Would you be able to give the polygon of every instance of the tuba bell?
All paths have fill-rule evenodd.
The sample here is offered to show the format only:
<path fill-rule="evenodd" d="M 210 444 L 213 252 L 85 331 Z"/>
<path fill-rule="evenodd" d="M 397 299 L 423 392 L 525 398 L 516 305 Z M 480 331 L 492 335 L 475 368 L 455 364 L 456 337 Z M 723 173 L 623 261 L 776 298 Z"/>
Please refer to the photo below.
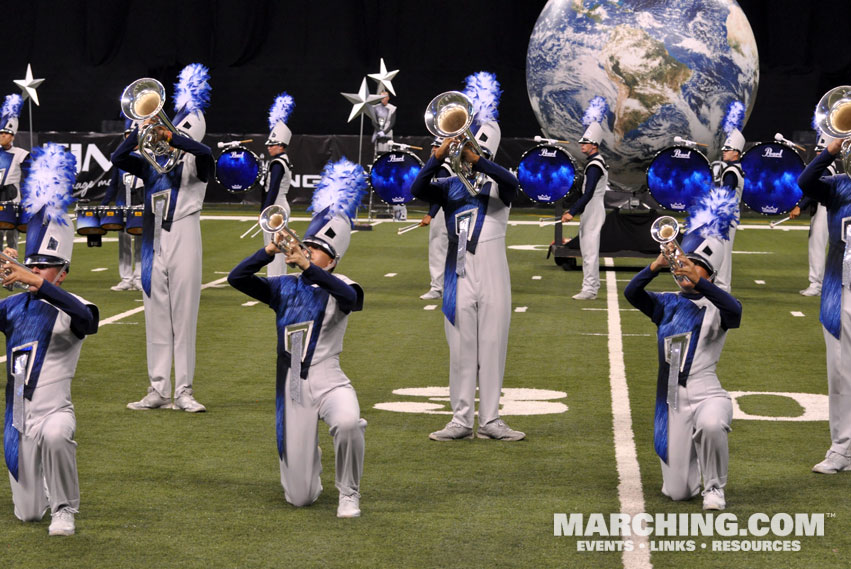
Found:
<path fill-rule="evenodd" d="M 307 259 L 311 260 L 311 251 L 287 225 L 289 214 L 282 206 L 273 204 L 265 208 L 261 213 L 258 220 L 259 227 L 266 233 L 271 234 L 273 242 L 279 251 L 283 252 L 293 244 L 297 244 L 302 250 Z M 282 245 L 275 241 L 275 236 L 279 233 L 283 235 Z M 288 264 L 292 267 L 296 266 L 293 264 Z"/>
<path fill-rule="evenodd" d="M 676 257 L 685 255 L 676 240 L 679 233 L 679 224 L 676 219 L 670 216 L 661 216 L 654 221 L 650 230 L 652 238 L 660 244 L 661 252 L 668 262 L 669 267 L 671 271 L 682 266 Z M 683 276 L 672 275 L 678 285 L 689 280 L 687 276 Z"/>
<path fill-rule="evenodd" d="M 827 136 L 843 140 L 841 147 L 840 160 L 847 175 L 851 176 L 851 86 L 846 85 L 832 88 L 823 96 L 816 107 L 814 120 L 818 129 Z"/>
<path fill-rule="evenodd" d="M 446 138 L 460 137 L 460 139 L 451 143 L 449 154 L 449 166 L 462 182 L 471 196 L 477 196 L 485 182 L 486 174 L 479 172 L 474 172 L 471 164 L 462 159 L 462 150 L 467 143 L 471 144 L 477 153 L 483 155 L 482 150 L 469 128 L 473 120 L 473 102 L 461 92 L 449 91 L 438 95 L 432 99 L 426 110 L 424 118 L 426 127 L 431 134 L 437 137 Z"/>
<path fill-rule="evenodd" d="M 157 172 L 162 173 L 168 172 L 174 168 L 182 156 L 182 151 L 172 147 L 164 140 L 159 140 L 155 133 L 155 126 L 163 125 L 173 133 L 177 133 L 175 128 L 162 109 L 166 99 L 164 86 L 154 78 L 140 78 L 126 87 L 120 101 L 123 114 L 128 118 L 135 121 L 144 121 L 148 119 L 156 118 L 159 122 L 140 126 L 138 138 L 138 145 L 141 156 L 148 161 Z M 160 165 L 157 160 L 157 156 L 169 156 L 164 165 Z"/>

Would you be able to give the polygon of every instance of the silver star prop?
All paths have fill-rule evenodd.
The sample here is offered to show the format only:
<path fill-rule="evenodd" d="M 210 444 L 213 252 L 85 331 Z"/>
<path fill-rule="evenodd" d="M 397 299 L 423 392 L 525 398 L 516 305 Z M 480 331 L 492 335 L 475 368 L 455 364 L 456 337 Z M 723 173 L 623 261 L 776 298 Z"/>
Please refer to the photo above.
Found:
<path fill-rule="evenodd" d="M 358 93 L 341 93 L 353 106 L 347 122 L 351 122 L 351 120 L 364 113 L 371 117 L 373 112 L 372 107 L 381 102 L 382 95 L 370 95 L 367 84 L 367 79 L 363 78 L 360 88 Z"/>
<path fill-rule="evenodd" d="M 380 72 L 373 74 L 368 74 L 368 77 L 374 80 L 378 83 L 376 91 L 378 94 L 384 89 L 394 96 L 396 95 L 392 85 L 391 80 L 398 74 L 399 70 L 388 71 L 382 57 L 380 60 Z"/>
<path fill-rule="evenodd" d="M 21 89 L 23 98 L 25 101 L 29 96 L 35 104 L 39 107 L 39 102 L 36 89 L 44 80 L 43 78 L 35 79 L 33 76 L 30 63 L 28 65 L 25 79 L 15 80 L 12 81 Z"/>

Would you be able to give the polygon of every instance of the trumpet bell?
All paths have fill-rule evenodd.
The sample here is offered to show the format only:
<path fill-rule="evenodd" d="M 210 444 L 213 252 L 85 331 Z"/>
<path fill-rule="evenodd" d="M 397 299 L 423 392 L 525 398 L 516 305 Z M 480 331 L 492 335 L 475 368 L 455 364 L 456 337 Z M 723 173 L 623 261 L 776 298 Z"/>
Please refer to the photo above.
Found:
<path fill-rule="evenodd" d="M 843 85 L 832 89 L 823 95 L 816 108 L 815 115 L 816 126 L 825 134 L 833 138 L 842 139 L 851 137 L 851 86 Z"/>
<path fill-rule="evenodd" d="M 121 97 L 121 108 L 123 113 L 132 120 L 144 120 L 156 116 L 161 110 L 166 100 L 164 86 L 154 78 L 140 78 L 126 87 Z"/>
<path fill-rule="evenodd" d="M 473 103 L 467 96 L 460 92 L 454 91 L 448 91 L 434 97 L 428 106 L 424 117 L 426 126 L 430 133 L 443 138 L 456 136 L 466 131 L 473 122 Z"/>
<path fill-rule="evenodd" d="M 289 215 L 283 207 L 278 205 L 270 205 L 261 212 L 258 223 L 263 231 L 269 233 L 276 233 L 284 228 L 287 224 Z"/>
<path fill-rule="evenodd" d="M 670 216 L 662 216 L 655 220 L 651 227 L 651 237 L 656 241 L 663 244 L 673 241 L 679 233 L 679 224 L 676 219 Z"/>

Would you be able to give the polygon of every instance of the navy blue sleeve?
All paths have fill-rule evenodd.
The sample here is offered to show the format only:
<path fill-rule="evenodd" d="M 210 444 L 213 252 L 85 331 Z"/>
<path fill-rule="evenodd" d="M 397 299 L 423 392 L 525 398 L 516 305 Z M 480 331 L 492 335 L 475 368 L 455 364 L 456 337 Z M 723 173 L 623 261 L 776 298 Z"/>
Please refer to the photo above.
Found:
<path fill-rule="evenodd" d="M 428 211 L 428 215 L 432 218 L 433 218 L 437 215 L 441 208 L 439 204 L 433 203 L 434 204 L 430 204 L 430 207 Z"/>
<path fill-rule="evenodd" d="M 645 288 L 660 272 L 651 270 L 649 265 L 633 277 L 624 290 L 624 296 L 632 305 L 654 321 L 656 322 L 655 314 L 657 305 L 654 295 L 647 292 Z"/>
<path fill-rule="evenodd" d="M 594 192 L 603 172 L 601 167 L 595 164 L 591 164 L 588 168 L 585 176 L 583 193 L 579 200 L 569 209 L 569 213 L 574 216 L 582 213 L 586 206 L 593 196 Z"/>
<path fill-rule="evenodd" d="M 411 187 L 411 192 L 413 196 L 433 204 L 437 204 L 443 207 L 446 201 L 445 193 L 442 186 L 430 182 L 435 173 L 440 169 L 442 162 L 438 160 L 432 155 L 418 174 L 414 180 Z"/>
<path fill-rule="evenodd" d="M 798 185 L 806 196 L 823 204 L 827 204 L 833 192 L 833 186 L 822 178 L 823 174 L 834 160 L 835 156 L 826 149 L 812 161 L 807 166 L 800 175 L 798 179 Z"/>
<path fill-rule="evenodd" d="M 283 180 L 284 169 L 283 165 L 277 161 L 273 161 L 270 170 L 270 182 L 263 205 L 263 209 L 275 203 L 277 199 L 282 178 Z"/>
<path fill-rule="evenodd" d="M 737 299 L 708 280 L 701 278 L 695 287 L 696 291 L 701 293 L 715 305 L 720 310 L 722 327 L 725 329 L 739 328 L 741 322 L 742 308 L 741 304 Z"/>
<path fill-rule="evenodd" d="M 483 172 L 497 182 L 500 200 L 507 206 L 511 206 L 517 195 L 517 191 L 519 184 L 517 178 L 506 169 L 495 163 L 481 156 L 478 161 L 473 165 L 473 169 Z"/>
<path fill-rule="evenodd" d="M 799 202 L 798 201 L 797 207 L 799 207 L 802 212 L 809 208 L 813 203 L 812 199 L 806 196 L 803 196 Z"/>
<path fill-rule="evenodd" d="M 71 331 L 80 339 L 87 335 L 94 334 L 98 331 L 99 317 L 99 312 L 96 306 L 91 304 L 85 304 L 69 293 L 45 280 L 36 294 L 36 298 L 44 299 L 70 316 L 71 320 Z"/>
<path fill-rule="evenodd" d="M 111 155 L 110 160 L 115 167 L 133 174 L 140 178 L 145 179 L 146 171 L 150 166 L 141 156 L 132 154 L 133 150 L 137 143 L 138 135 L 138 127 L 131 132 Z"/>
<path fill-rule="evenodd" d="M 214 172 L 214 161 L 212 155 L 212 150 L 207 146 L 188 137 L 178 134 L 173 134 L 170 142 L 171 146 L 192 154 L 196 157 L 196 176 L 203 182 L 207 182 L 211 179 Z"/>
<path fill-rule="evenodd" d="M 120 181 L 120 171 L 117 167 L 113 166 L 113 170 L 111 174 L 109 184 L 106 192 L 101 202 L 101 206 L 105 206 L 115 199 L 118 189 Z"/>
<path fill-rule="evenodd" d="M 733 171 L 729 171 L 723 176 L 722 183 L 723 187 L 733 190 L 737 187 L 738 183 L 738 178 Z"/>
<path fill-rule="evenodd" d="M 303 276 L 308 282 L 317 284 L 322 288 L 328 291 L 337 301 L 341 310 L 347 314 L 353 311 L 358 311 L 362 309 L 363 303 L 363 292 L 360 287 L 347 284 L 343 280 L 311 263 L 307 269 L 303 271 Z"/>
<path fill-rule="evenodd" d="M 228 282 L 232 287 L 257 300 L 266 304 L 271 304 L 272 297 L 271 286 L 268 279 L 256 276 L 257 272 L 272 261 L 274 257 L 267 254 L 264 248 L 246 258 L 233 269 L 232 269 L 227 278 Z"/>

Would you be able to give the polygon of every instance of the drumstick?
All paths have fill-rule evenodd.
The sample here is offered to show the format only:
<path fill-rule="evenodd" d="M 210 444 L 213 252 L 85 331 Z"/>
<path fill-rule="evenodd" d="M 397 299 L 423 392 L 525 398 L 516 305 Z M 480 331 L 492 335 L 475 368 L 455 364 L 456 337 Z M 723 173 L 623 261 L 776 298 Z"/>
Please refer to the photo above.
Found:
<path fill-rule="evenodd" d="M 423 224 L 421 223 L 418 223 L 397 229 L 397 235 L 401 235 L 405 233 L 413 230 L 418 228 L 419 227 L 423 226 Z"/>
<path fill-rule="evenodd" d="M 778 225 L 790 219 L 790 217 L 788 216 L 778 221 L 774 221 L 770 222 L 770 228 L 774 228 Z"/>
<path fill-rule="evenodd" d="M 675 136 L 674 138 L 674 142 L 689 145 L 693 145 L 698 146 L 707 147 L 708 145 L 685 139 L 679 136 Z"/>
<path fill-rule="evenodd" d="M 217 145 L 218 148 L 225 148 L 248 143 L 253 142 L 253 139 L 246 139 L 246 140 L 226 142 L 218 142 Z"/>
<path fill-rule="evenodd" d="M 775 134 L 775 140 L 782 142 L 797 148 L 803 152 L 807 152 L 805 148 L 785 138 L 779 132 Z"/>
<path fill-rule="evenodd" d="M 560 143 L 565 144 L 570 144 L 570 141 L 545 138 L 540 136 L 536 136 L 532 139 L 536 142 L 542 142 L 550 144 Z"/>

